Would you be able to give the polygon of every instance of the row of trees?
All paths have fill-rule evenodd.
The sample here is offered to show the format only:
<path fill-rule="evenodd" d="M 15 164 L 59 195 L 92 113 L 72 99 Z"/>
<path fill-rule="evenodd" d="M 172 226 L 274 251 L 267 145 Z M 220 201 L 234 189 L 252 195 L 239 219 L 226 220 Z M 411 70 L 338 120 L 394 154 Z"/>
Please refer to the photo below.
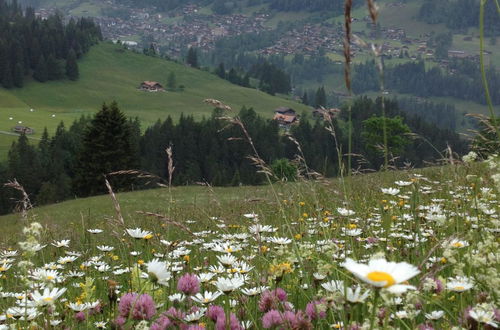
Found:
<path fill-rule="evenodd" d="M 34 9 L 28 7 L 24 12 L 16 1 L 10 2 L 0 0 L 0 83 L 4 88 L 23 87 L 25 77 L 30 76 L 42 82 L 60 79 L 67 77 L 73 80 L 78 79 L 79 74 L 77 60 L 94 44 L 102 39 L 100 28 L 89 19 L 82 18 L 78 20 L 71 19 L 68 24 L 64 25 L 61 15 L 53 15 L 43 20 L 35 15 Z"/>
<path fill-rule="evenodd" d="M 426 69 L 424 61 L 410 62 L 386 68 L 384 72 L 386 87 L 397 92 L 411 94 L 422 97 L 434 96 L 451 97 L 485 104 L 485 99 L 480 69 L 479 64 L 469 60 L 460 60 L 456 59 L 450 62 L 450 73 L 443 71 L 440 67 L 436 66 Z M 379 77 L 374 60 L 354 66 L 354 70 L 352 88 L 357 93 L 362 93 L 368 91 L 375 91 L 379 90 Z M 487 68 L 487 77 L 490 89 L 495 91 L 500 90 L 500 73 L 497 72 L 494 67 Z M 494 104 L 500 104 L 500 93 L 492 93 L 492 100 Z"/>
<path fill-rule="evenodd" d="M 106 192 L 104 174 L 116 190 L 142 189 L 158 181 L 167 182 L 169 176 L 167 155 L 164 150 L 172 145 L 175 170 L 172 183 L 178 185 L 206 182 L 215 185 L 261 184 L 265 179 L 247 156 L 255 156 L 253 149 L 239 126 L 220 119 L 221 111 L 215 110 L 212 116 L 196 122 L 193 117 L 181 115 L 177 123 L 169 117 L 163 121 L 159 121 L 141 133 L 139 120 L 127 119 L 115 103 L 104 106 L 93 118 L 83 117 L 67 128 L 61 123 L 52 138 L 45 131 L 37 147 L 30 144 L 24 134 L 10 148 L 7 164 L 0 164 L 0 182 L 16 178 L 25 188 L 34 202 L 41 204 L 59 201 L 76 196 L 80 197 L 98 194 Z M 282 133 L 275 121 L 261 118 L 251 109 L 243 108 L 237 116 L 250 136 L 259 155 L 265 163 L 283 169 L 284 161 L 289 162 L 299 155 L 304 158 L 308 168 L 327 176 L 336 176 L 339 172 L 339 153 L 347 153 L 347 132 L 346 125 L 347 111 L 343 110 L 338 120 L 333 120 L 335 139 L 326 128 L 329 124 L 322 120 L 311 121 L 305 113 L 299 124 L 293 127 L 287 135 Z M 391 153 L 400 157 L 395 164 L 411 163 L 418 166 L 441 157 L 435 150 L 445 150 L 449 144 L 458 153 L 465 153 L 467 148 L 454 132 L 444 130 L 399 110 L 396 101 L 386 100 L 388 136 L 388 148 Z M 382 163 L 379 146 L 383 141 L 381 130 L 381 100 L 372 101 L 366 97 L 355 100 L 352 106 L 353 128 L 353 154 L 364 155 L 364 160 L 358 159 L 352 164 L 356 167 L 378 169 Z M 5 188 L 0 188 L 0 213 L 8 212 L 12 207 L 10 200 L 12 193 Z M 108 173 L 133 169 L 152 173 L 158 177 L 137 178 L 138 171 L 112 175 Z M 426 139 L 412 139 L 406 133 L 411 132 Z M 300 151 L 289 136 L 301 145 Z"/>
<path fill-rule="evenodd" d="M 452 29 L 460 29 L 464 31 L 469 28 L 479 26 L 479 17 L 478 13 L 479 7 L 479 0 L 442 0 L 438 1 L 432 0 L 425 0 L 421 6 L 417 18 L 425 22 L 431 24 L 444 23 L 448 27 Z M 489 36 L 496 36 L 500 35 L 500 21 L 498 18 L 498 8 L 494 1 L 486 1 L 485 8 L 485 34 Z"/>

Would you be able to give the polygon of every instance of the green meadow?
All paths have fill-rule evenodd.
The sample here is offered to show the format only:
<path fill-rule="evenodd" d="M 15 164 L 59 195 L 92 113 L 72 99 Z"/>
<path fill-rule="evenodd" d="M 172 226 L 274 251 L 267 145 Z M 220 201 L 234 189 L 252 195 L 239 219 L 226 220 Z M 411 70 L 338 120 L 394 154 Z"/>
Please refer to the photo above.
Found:
<path fill-rule="evenodd" d="M 254 89 L 234 85 L 208 72 L 191 68 L 181 64 L 128 51 L 119 46 L 108 43 L 102 43 L 94 47 L 79 61 L 80 79 L 76 82 L 65 80 L 40 83 L 29 80 L 22 89 L 0 89 L 0 131 L 9 131 L 20 122 L 25 126 L 34 128 L 36 132 L 35 137 L 39 137 L 45 126 L 51 133 L 62 120 L 67 126 L 83 115 L 90 115 L 97 111 L 104 102 L 117 101 L 121 109 L 129 116 L 139 118 L 144 128 L 158 120 L 171 116 L 176 120 L 182 113 L 194 116 L 198 119 L 211 115 L 212 107 L 204 104 L 203 99 L 213 98 L 223 101 L 237 111 L 243 106 L 252 107 L 262 116 L 270 118 L 275 108 L 282 106 L 292 107 L 300 112 L 308 110 L 306 106 L 283 98 L 272 96 Z M 150 93 L 136 89 L 142 81 L 149 80 L 157 81 L 165 85 L 170 71 L 175 73 L 178 86 L 185 86 L 184 91 Z M 11 145 L 12 137 L 0 133 L 0 159 L 5 157 L 5 148 Z"/>

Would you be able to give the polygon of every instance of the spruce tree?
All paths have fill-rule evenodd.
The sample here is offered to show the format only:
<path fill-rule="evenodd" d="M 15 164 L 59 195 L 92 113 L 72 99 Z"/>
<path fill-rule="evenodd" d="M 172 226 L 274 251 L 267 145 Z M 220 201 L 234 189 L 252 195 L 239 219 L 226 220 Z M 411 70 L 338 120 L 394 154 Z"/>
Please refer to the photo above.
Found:
<path fill-rule="evenodd" d="M 52 55 L 50 55 L 47 60 L 46 62 L 48 75 L 48 79 L 51 80 L 56 80 L 61 79 L 64 75 L 63 63 Z"/>
<path fill-rule="evenodd" d="M 324 87 L 323 86 L 317 89 L 315 100 L 315 107 L 317 108 L 326 106 L 326 95 Z"/>
<path fill-rule="evenodd" d="M 43 55 L 42 54 L 38 60 L 38 61 L 33 77 L 40 82 L 46 82 L 48 79 L 48 75 L 47 64 L 45 59 Z"/>
<path fill-rule="evenodd" d="M 223 79 L 226 79 L 226 75 L 224 63 L 222 62 L 221 62 L 215 72 L 217 76 L 218 76 Z"/>
<path fill-rule="evenodd" d="M 177 88 L 176 76 L 174 72 L 172 70 L 169 74 L 167 81 L 167 88 L 172 91 L 175 91 Z"/>
<path fill-rule="evenodd" d="M 70 80 L 74 81 L 78 79 L 79 77 L 79 72 L 76 55 L 75 50 L 71 49 L 68 54 L 68 56 L 66 62 L 66 74 Z"/>
<path fill-rule="evenodd" d="M 13 87 L 14 85 L 12 73 L 10 66 L 7 66 L 7 68 L 4 72 L 2 83 L 3 87 L 8 89 Z"/>
<path fill-rule="evenodd" d="M 23 87 L 24 83 L 24 69 L 22 64 L 20 63 L 22 62 L 18 62 L 14 67 L 13 80 L 13 84 L 14 86 L 19 88 Z"/>
<path fill-rule="evenodd" d="M 75 192 L 80 196 L 87 196 L 105 192 L 104 175 L 114 171 L 134 169 L 138 166 L 138 156 L 131 140 L 132 133 L 128 122 L 125 116 L 120 110 L 116 102 L 108 106 L 104 104 L 101 110 L 96 114 L 83 136 L 82 148 L 78 154 L 77 159 L 76 175 L 74 183 Z M 123 177 L 110 177 L 109 179 L 115 190 L 126 189 L 127 183 Z"/>
<path fill-rule="evenodd" d="M 197 52 L 195 48 L 191 47 L 192 48 L 189 48 L 187 56 L 186 61 L 187 64 L 194 68 L 198 68 L 198 59 Z"/>

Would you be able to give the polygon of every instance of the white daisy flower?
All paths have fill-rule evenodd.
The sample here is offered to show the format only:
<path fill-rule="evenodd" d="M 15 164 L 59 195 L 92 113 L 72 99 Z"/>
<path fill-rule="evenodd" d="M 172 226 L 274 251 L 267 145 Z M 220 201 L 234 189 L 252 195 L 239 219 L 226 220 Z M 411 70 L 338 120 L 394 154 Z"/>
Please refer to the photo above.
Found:
<path fill-rule="evenodd" d="M 95 228 L 97 229 L 87 229 L 88 232 L 92 234 L 98 234 L 103 232 L 103 230 L 99 229 Z"/>
<path fill-rule="evenodd" d="M 440 310 L 435 310 L 437 311 L 433 311 L 430 313 L 426 313 L 425 316 L 427 319 L 432 320 L 437 320 L 443 317 L 444 315 L 444 311 Z"/>
<path fill-rule="evenodd" d="M 184 320 L 189 323 L 190 322 L 195 322 L 202 318 L 204 316 L 207 309 L 205 308 L 203 308 L 195 312 L 189 314 L 184 317 Z"/>
<path fill-rule="evenodd" d="M 352 273 L 359 279 L 378 288 L 384 288 L 393 293 L 403 293 L 410 289 L 415 289 L 415 287 L 409 285 L 399 284 L 408 280 L 416 275 L 420 272 L 416 267 L 405 262 L 396 263 L 394 262 L 390 262 L 384 259 L 373 259 L 369 261 L 368 265 L 358 263 L 348 257 L 343 265 L 343 266 Z"/>
<path fill-rule="evenodd" d="M 167 286 L 169 281 L 172 278 L 171 273 L 168 269 L 166 263 L 158 259 L 154 259 L 146 264 L 146 265 L 149 278 L 152 282 L 157 283 L 161 285 Z"/>
<path fill-rule="evenodd" d="M 244 279 L 240 276 L 234 276 L 236 277 L 228 278 L 218 278 L 216 282 L 214 283 L 218 290 L 224 292 L 222 293 L 228 294 L 244 285 Z"/>
<path fill-rule="evenodd" d="M 451 291 L 458 292 L 462 292 L 466 291 L 470 289 L 474 286 L 472 279 L 462 276 L 458 276 L 454 278 L 449 278 L 447 283 L 446 284 L 447 289 Z"/>
<path fill-rule="evenodd" d="M 337 208 L 337 211 L 340 215 L 345 216 L 350 216 L 355 214 L 355 212 L 351 210 L 344 208 Z"/>
<path fill-rule="evenodd" d="M 44 306 L 53 304 L 67 289 L 65 288 L 57 289 L 59 288 L 48 289 L 50 288 L 45 288 L 43 292 L 41 294 L 38 290 L 32 293 L 31 298 L 32 296 L 32 302 L 34 306 Z"/>
<path fill-rule="evenodd" d="M 221 294 L 223 293 L 218 291 L 214 292 L 205 291 L 202 295 L 202 293 L 198 293 L 190 298 L 192 299 L 192 300 L 201 304 L 208 304 L 216 300 Z"/>
<path fill-rule="evenodd" d="M 134 229 L 126 229 L 126 231 L 132 238 L 139 239 L 149 239 L 153 237 L 153 236 L 152 232 L 140 229 L 141 228 L 136 228 Z"/>
<path fill-rule="evenodd" d="M 396 188 L 381 188 L 382 193 L 394 196 L 398 194 L 399 194 L 400 190 Z"/>
<path fill-rule="evenodd" d="M 52 243 L 51 244 L 56 247 L 60 248 L 61 247 L 69 247 L 70 240 L 62 240 L 60 241 L 55 241 Z"/>

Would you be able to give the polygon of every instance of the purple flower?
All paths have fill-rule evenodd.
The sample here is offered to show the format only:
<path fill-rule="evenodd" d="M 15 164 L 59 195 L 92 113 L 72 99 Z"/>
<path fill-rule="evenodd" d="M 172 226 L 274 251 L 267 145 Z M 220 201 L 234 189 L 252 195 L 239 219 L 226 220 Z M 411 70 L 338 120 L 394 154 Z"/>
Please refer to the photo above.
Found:
<path fill-rule="evenodd" d="M 262 317 L 262 322 L 263 328 L 268 329 L 277 326 L 281 324 L 283 319 L 281 313 L 278 311 L 273 309 L 269 311 Z"/>
<path fill-rule="evenodd" d="M 320 308 L 323 306 L 317 306 L 320 305 L 325 305 L 326 303 L 325 299 L 319 299 L 321 300 L 316 300 L 311 302 L 307 304 L 305 311 L 306 315 L 312 320 L 315 320 L 319 318 L 322 319 L 326 317 L 326 312 L 324 308 Z"/>
<path fill-rule="evenodd" d="M 279 309 L 280 302 L 287 302 L 287 294 L 282 288 L 278 288 L 274 290 L 267 290 L 262 293 L 259 303 L 259 310 L 262 312 L 266 312 L 272 309 Z"/>
<path fill-rule="evenodd" d="M 427 323 L 423 323 L 423 324 L 418 325 L 418 330 L 434 330 L 433 326 L 431 324 Z"/>
<path fill-rule="evenodd" d="M 120 300 L 118 307 L 119 312 L 120 316 L 127 318 L 130 313 L 133 304 L 137 297 L 137 293 L 127 293 L 121 297 Z"/>
<path fill-rule="evenodd" d="M 209 318 L 216 323 L 219 318 L 225 318 L 225 314 L 224 310 L 221 306 L 215 305 L 209 307 L 206 314 L 208 318 Z"/>
<path fill-rule="evenodd" d="M 133 319 L 138 320 L 150 320 L 156 313 L 156 307 L 154 302 L 151 296 L 147 294 L 142 294 L 133 305 L 134 307 L 132 314 Z"/>
<path fill-rule="evenodd" d="M 75 319 L 79 322 L 83 322 L 86 318 L 85 313 L 82 311 L 79 312 L 74 315 Z"/>
<path fill-rule="evenodd" d="M 165 330 L 172 326 L 173 326 L 173 324 L 171 320 L 163 313 L 151 326 L 150 329 L 153 330 Z"/>
<path fill-rule="evenodd" d="M 156 309 L 155 304 L 151 296 L 147 294 L 143 294 L 139 296 L 135 293 L 128 293 L 121 297 L 120 302 L 118 308 L 120 317 L 127 319 L 131 313 L 134 320 L 148 320 L 152 318 L 156 313 Z"/>
<path fill-rule="evenodd" d="M 193 295 L 199 292 L 200 291 L 200 287 L 198 278 L 193 274 L 192 274 L 187 273 L 180 277 L 180 278 L 177 285 L 177 289 L 187 295 Z"/>

